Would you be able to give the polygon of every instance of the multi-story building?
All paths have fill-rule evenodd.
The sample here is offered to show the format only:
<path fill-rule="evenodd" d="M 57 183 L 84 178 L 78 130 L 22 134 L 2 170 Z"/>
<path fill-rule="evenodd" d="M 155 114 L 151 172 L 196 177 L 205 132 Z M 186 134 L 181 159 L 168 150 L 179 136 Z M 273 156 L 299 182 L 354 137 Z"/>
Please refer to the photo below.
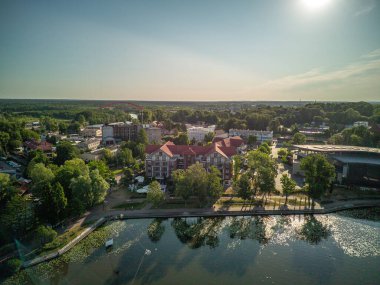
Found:
<path fill-rule="evenodd" d="M 85 127 L 82 132 L 82 136 L 85 137 L 102 137 L 102 130 L 103 124 L 98 124 L 96 125 L 90 125 Z"/>
<path fill-rule="evenodd" d="M 101 143 L 101 139 L 95 138 L 90 138 L 92 139 L 85 140 L 79 143 L 78 142 L 78 147 L 87 150 L 94 150 L 98 148 Z"/>
<path fill-rule="evenodd" d="M 204 141 L 204 138 L 208 133 L 216 131 L 215 130 L 216 125 L 212 125 L 207 127 L 193 126 L 189 126 L 187 129 L 187 133 L 190 141 L 194 140 L 198 142 L 200 141 Z"/>
<path fill-rule="evenodd" d="M 363 126 L 367 128 L 369 127 L 369 125 L 368 121 L 357 121 L 353 123 L 353 126 L 356 127 Z"/>
<path fill-rule="evenodd" d="M 258 143 L 269 142 L 271 143 L 273 140 L 273 131 L 263 131 L 244 129 L 230 129 L 229 132 L 229 136 L 232 137 L 236 136 L 240 136 L 241 138 L 248 139 L 249 136 L 253 136 L 256 137 Z"/>
<path fill-rule="evenodd" d="M 114 144 L 116 139 L 117 140 L 127 141 L 132 140 L 136 140 L 137 138 L 138 133 L 141 128 L 141 126 L 137 124 L 134 124 L 130 122 L 119 122 L 117 123 L 111 123 L 103 126 L 102 129 L 102 136 L 103 144 Z"/>
<path fill-rule="evenodd" d="M 234 147 L 238 153 L 241 153 L 247 149 L 247 146 L 242 138 L 238 136 L 233 137 L 223 138 L 218 137 L 214 137 L 213 141 L 211 142 L 215 143 L 220 146 L 227 147 Z"/>
<path fill-rule="evenodd" d="M 144 128 L 146 132 L 148 139 L 148 141 L 150 144 L 155 143 L 161 143 L 162 135 L 162 129 L 157 127 L 146 127 L 148 128 Z"/>
<path fill-rule="evenodd" d="M 212 166 L 216 166 L 220 171 L 222 175 L 222 178 L 226 184 L 231 180 L 233 173 L 232 160 L 232 156 L 236 154 L 236 148 L 232 146 L 222 146 L 216 143 L 209 146 L 177 145 L 170 141 L 162 145 L 148 145 L 146 148 L 146 153 L 145 168 L 147 177 L 159 180 L 170 178 L 173 171 L 177 169 L 186 169 L 197 162 L 202 164 L 207 170 Z"/>

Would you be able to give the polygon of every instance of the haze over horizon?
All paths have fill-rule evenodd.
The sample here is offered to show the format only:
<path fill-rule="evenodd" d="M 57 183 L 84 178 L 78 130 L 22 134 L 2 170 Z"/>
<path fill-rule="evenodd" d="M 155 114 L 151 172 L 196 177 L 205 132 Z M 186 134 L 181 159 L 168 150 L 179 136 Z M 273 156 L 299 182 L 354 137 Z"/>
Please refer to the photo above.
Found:
<path fill-rule="evenodd" d="M 190 101 L 349 101 L 380 101 L 380 0 L 320 0 L 216 1 L 163 1 L 67 1 L 63 2 L 43 1 L 13 1 L 1 0 L 0 5 L 0 98 L 21 99 L 76 99 Z"/>

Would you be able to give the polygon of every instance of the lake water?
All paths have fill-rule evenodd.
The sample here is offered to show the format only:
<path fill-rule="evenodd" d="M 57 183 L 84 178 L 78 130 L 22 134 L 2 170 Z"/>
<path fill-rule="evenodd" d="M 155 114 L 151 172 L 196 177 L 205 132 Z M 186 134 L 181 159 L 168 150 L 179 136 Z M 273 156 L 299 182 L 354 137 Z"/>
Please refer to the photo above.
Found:
<path fill-rule="evenodd" d="M 6 284 L 218 284 L 380 284 L 380 209 L 366 209 L 314 217 L 302 216 L 289 216 L 206 218 L 196 218 L 157 220 L 151 219 L 117 221 L 107 224 L 95 232 L 62 257 L 28 269 L 5 281 Z M 112 251 L 105 251 L 104 242 L 109 238 L 115 239 Z M 363 216 L 367 219 L 357 218 Z"/>

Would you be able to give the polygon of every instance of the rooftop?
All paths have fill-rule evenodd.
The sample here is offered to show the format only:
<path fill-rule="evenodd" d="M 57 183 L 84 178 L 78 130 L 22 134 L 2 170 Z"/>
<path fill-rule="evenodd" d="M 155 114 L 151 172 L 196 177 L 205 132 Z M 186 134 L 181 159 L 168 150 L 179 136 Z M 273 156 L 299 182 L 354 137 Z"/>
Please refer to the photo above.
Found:
<path fill-rule="evenodd" d="M 380 154 L 380 148 L 374 148 L 357 146 L 337 145 L 292 145 L 296 148 L 307 151 L 324 152 L 352 152 L 371 153 Z"/>

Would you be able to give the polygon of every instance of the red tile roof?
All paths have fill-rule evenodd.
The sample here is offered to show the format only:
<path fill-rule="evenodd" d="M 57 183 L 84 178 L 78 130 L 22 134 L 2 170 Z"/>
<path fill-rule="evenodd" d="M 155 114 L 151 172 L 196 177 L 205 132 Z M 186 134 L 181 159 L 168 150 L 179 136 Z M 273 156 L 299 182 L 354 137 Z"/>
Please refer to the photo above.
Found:
<path fill-rule="evenodd" d="M 224 138 L 226 139 L 220 138 L 214 138 L 213 143 L 215 143 L 221 146 L 226 147 L 239 147 L 243 145 L 244 143 L 243 139 L 239 136 L 233 136 L 235 137 Z"/>
<path fill-rule="evenodd" d="M 52 144 L 46 141 L 38 142 L 34 140 L 27 140 L 29 141 L 25 141 L 24 144 L 27 148 L 34 150 L 38 150 L 37 149 L 44 151 L 52 151 Z"/>
<path fill-rule="evenodd" d="M 209 146 L 184 145 L 176 145 L 170 141 L 161 146 L 157 145 L 148 145 L 145 150 L 146 153 L 150 154 L 160 150 L 165 153 L 170 157 L 174 155 L 207 155 L 216 152 L 220 153 L 223 157 L 230 157 L 236 154 L 236 147 L 232 146 L 222 146 L 215 143 Z"/>

